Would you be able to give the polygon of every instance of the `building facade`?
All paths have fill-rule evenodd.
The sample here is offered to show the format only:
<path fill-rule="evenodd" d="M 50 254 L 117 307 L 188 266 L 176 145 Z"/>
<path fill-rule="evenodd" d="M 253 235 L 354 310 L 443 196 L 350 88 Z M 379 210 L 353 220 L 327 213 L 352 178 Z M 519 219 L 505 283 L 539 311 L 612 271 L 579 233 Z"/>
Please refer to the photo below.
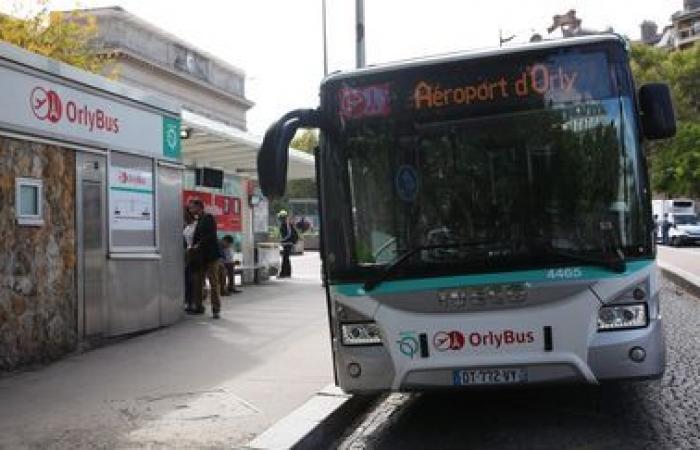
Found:
<path fill-rule="evenodd" d="M 641 31 L 641 42 L 648 45 L 671 50 L 686 49 L 694 45 L 696 41 L 700 40 L 700 0 L 684 0 L 683 5 L 683 10 L 678 11 L 671 16 L 671 23 L 663 28 L 659 34 L 657 24 L 652 21 L 645 21 L 640 25 Z"/>
<path fill-rule="evenodd" d="M 180 104 L 184 109 L 245 131 L 246 127 L 246 113 L 254 104 L 245 97 L 245 74 L 242 70 L 200 50 L 175 36 L 118 7 L 88 9 L 82 12 L 95 17 L 98 25 L 98 36 L 94 44 L 98 51 L 113 62 L 106 69 L 106 73 L 114 73 L 120 82 L 157 93 L 172 102 Z"/>
<path fill-rule="evenodd" d="M 696 41 L 700 40 L 700 1 L 696 0 L 684 0 L 684 10 L 675 13 L 672 17 L 674 35 L 675 47 L 679 49 L 685 49 L 693 45 Z"/>

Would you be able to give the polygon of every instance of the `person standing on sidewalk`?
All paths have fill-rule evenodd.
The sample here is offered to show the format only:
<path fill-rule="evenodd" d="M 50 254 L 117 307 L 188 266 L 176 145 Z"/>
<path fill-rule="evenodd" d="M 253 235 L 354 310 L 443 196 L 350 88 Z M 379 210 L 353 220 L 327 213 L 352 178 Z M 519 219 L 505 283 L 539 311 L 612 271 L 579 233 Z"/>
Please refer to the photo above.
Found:
<path fill-rule="evenodd" d="M 219 273 L 222 295 L 233 294 L 243 292 L 235 288 L 235 267 L 236 263 L 233 251 L 234 240 L 231 235 L 226 235 L 221 239 L 220 244 L 222 256 Z"/>
<path fill-rule="evenodd" d="M 292 250 L 292 248 L 296 243 L 298 239 L 298 235 L 285 210 L 281 210 L 278 214 L 279 227 L 281 246 L 282 244 L 282 262 L 280 272 L 277 278 L 287 278 L 291 277 L 291 266 L 290 257 Z"/>
<path fill-rule="evenodd" d="M 661 226 L 662 232 L 662 239 L 663 245 L 669 245 L 669 231 L 672 225 L 671 224 L 668 217 L 668 213 L 664 213 L 662 222 Z"/>
<path fill-rule="evenodd" d="M 194 250 L 193 265 L 193 292 L 194 308 L 192 314 L 204 314 L 203 302 L 205 279 L 209 280 L 213 318 L 218 319 L 221 306 L 219 292 L 218 266 L 219 262 L 219 249 L 216 220 L 212 215 L 205 212 L 203 202 L 197 198 L 190 202 L 190 210 L 197 220 L 197 224 L 193 235 L 192 246 Z"/>
<path fill-rule="evenodd" d="M 193 291 L 193 259 L 194 249 L 192 249 L 194 232 L 196 228 L 197 223 L 194 217 L 190 211 L 188 205 L 184 210 L 184 220 L 185 226 L 183 230 L 183 236 L 185 252 L 185 305 L 186 303 L 185 311 L 190 312 L 194 310 Z"/>

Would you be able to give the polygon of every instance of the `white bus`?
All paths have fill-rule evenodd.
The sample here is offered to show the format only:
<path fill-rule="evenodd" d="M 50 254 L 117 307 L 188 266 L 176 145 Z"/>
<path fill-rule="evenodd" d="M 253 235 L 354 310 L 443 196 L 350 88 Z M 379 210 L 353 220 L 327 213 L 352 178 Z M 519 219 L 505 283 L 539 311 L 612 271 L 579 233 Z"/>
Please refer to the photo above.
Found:
<path fill-rule="evenodd" d="M 531 44 L 525 46 L 429 58 L 332 74 L 322 82 L 319 109 L 291 111 L 268 129 L 258 156 L 259 181 L 266 196 L 275 197 L 285 192 L 288 143 L 298 128 L 320 128 L 321 143 L 316 155 L 324 265 L 335 374 L 338 385 L 347 392 L 359 392 L 561 382 L 597 383 L 607 379 L 660 377 L 664 373 L 665 355 L 648 176 L 640 141 L 674 135 L 676 127 L 668 87 L 655 83 L 635 91 L 624 40 L 609 35 Z"/>

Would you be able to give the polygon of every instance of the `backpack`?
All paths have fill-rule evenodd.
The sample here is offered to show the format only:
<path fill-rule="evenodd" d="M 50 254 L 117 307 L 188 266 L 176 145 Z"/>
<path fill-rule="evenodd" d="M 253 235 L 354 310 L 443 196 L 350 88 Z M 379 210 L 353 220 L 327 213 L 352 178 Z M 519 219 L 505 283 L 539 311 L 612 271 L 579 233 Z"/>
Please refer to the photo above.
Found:
<path fill-rule="evenodd" d="M 289 226 L 291 230 L 290 242 L 293 244 L 296 244 L 299 240 L 299 235 L 297 231 L 295 226 L 291 224 L 289 224 Z"/>

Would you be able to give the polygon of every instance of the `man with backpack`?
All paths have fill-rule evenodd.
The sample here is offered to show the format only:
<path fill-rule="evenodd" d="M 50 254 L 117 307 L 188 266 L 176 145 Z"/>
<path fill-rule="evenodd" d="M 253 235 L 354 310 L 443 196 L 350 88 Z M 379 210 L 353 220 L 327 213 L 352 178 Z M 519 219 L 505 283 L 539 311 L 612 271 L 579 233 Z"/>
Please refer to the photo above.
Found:
<path fill-rule="evenodd" d="M 279 223 L 280 240 L 282 247 L 282 260 L 281 269 L 278 278 L 287 278 L 291 277 L 291 267 L 290 256 L 293 247 L 297 242 L 299 238 L 298 234 L 294 226 L 289 219 L 287 212 L 285 210 L 281 210 L 277 215 Z"/>

